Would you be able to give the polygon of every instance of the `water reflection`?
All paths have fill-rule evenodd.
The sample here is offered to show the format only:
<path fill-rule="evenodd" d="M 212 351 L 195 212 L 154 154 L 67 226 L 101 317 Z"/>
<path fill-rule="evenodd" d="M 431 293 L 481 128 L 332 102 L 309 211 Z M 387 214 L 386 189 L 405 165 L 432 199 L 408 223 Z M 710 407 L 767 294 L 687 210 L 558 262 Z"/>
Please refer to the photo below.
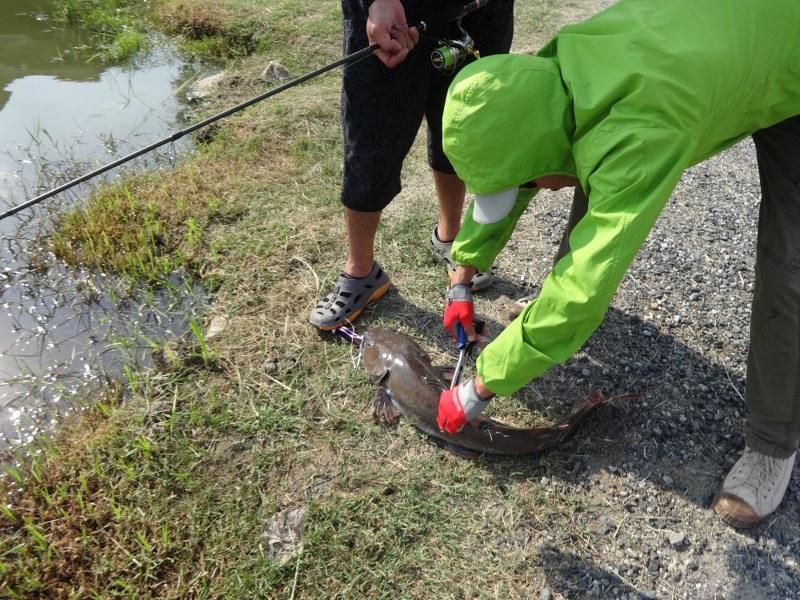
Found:
<path fill-rule="evenodd" d="M 47 216 L 87 194 L 87 184 L 38 208 L 0 222 L 0 443 L 0 447 L 26 441 L 61 415 L 77 408 L 73 398 L 85 396 L 109 375 L 118 376 L 123 362 L 147 363 L 150 343 L 187 330 L 187 321 L 202 308 L 202 294 L 175 277 L 172 286 L 156 295 L 128 294 L 114 278 L 101 273 L 70 270 L 56 264 L 31 264 L 35 233 Z M 84 43 L 79 33 L 55 28 L 37 11 L 37 0 L 0 1 L 0 212 L 43 191 L 156 140 L 178 128 L 177 119 L 184 106 L 174 92 L 198 71 L 178 58 L 169 45 L 155 41 L 155 51 L 129 65 L 109 68 L 79 60 L 72 49 Z M 146 157 L 150 168 L 159 168 L 159 157 Z"/>
<path fill-rule="evenodd" d="M 79 31 L 52 26 L 44 13 L 36 12 L 37 3 L 24 0 L 5 1 L 0 3 L 0 110 L 2 110 L 11 95 L 11 91 L 6 89 L 8 84 L 29 74 L 50 75 L 63 80 L 89 81 L 96 80 L 103 71 L 103 67 L 100 63 L 82 61 L 76 54 L 75 48 L 83 47 L 86 40 Z"/>

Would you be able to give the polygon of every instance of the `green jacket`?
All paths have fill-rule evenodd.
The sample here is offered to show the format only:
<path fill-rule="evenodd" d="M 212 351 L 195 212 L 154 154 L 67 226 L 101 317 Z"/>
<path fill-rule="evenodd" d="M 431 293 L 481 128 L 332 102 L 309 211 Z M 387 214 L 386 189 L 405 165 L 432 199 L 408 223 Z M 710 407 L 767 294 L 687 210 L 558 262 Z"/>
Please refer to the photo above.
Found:
<path fill-rule="evenodd" d="M 474 194 L 491 194 L 549 174 L 575 174 L 589 199 L 588 212 L 570 235 L 571 252 L 558 262 L 543 283 L 539 297 L 478 356 L 478 374 L 491 391 L 509 395 L 554 365 L 567 360 L 599 326 L 621 280 L 685 169 L 719 152 L 753 132 L 800 113 L 800 0 L 623 0 L 583 23 L 567 26 L 535 56 L 503 55 L 483 58 L 463 69 L 450 86 L 443 119 L 444 149 L 460 177 Z M 473 221 L 471 206 L 451 252 L 456 262 L 486 271 L 502 249 L 534 192 L 522 189 L 510 214 L 498 223 L 483 225 Z"/>

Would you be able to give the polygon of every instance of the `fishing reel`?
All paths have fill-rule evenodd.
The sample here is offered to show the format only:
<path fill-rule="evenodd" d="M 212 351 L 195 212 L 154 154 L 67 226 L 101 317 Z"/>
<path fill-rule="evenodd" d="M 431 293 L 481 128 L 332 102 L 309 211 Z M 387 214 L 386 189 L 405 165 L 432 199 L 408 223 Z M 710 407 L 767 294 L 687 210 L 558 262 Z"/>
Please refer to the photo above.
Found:
<path fill-rule="evenodd" d="M 439 39 L 437 43 L 441 45 L 431 52 L 431 60 L 432 64 L 437 70 L 446 75 L 451 75 L 471 58 L 479 59 L 480 55 L 471 36 L 463 29 L 459 20 L 457 25 L 462 35 L 461 39 Z"/>

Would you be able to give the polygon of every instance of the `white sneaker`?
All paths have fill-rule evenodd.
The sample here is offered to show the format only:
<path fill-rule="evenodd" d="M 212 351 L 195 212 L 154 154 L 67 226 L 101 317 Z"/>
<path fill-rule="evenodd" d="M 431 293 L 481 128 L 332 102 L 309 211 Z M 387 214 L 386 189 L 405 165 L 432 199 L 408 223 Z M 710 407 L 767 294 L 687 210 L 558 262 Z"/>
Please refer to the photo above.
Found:
<path fill-rule="evenodd" d="M 785 459 L 773 458 L 756 452 L 746 447 L 742 456 L 732 468 L 721 485 L 714 500 L 714 509 L 726 523 L 741 528 L 749 528 L 759 523 L 776 510 L 784 496 L 790 480 L 795 460 L 796 453 Z"/>

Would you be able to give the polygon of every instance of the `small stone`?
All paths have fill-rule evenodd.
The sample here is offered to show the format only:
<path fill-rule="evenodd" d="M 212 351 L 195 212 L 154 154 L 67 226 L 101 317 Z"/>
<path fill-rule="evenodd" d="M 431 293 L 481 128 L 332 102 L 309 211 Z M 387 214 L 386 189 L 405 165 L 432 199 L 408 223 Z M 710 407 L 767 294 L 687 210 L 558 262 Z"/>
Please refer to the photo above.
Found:
<path fill-rule="evenodd" d="M 148 413 L 150 417 L 162 414 L 171 413 L 172 411 L 172 401 L 166 400 L 157 400 L 150 403 Z"/>
<path fill-rule="evenodd" d="M 674 483 L 673 479 L 669 476 L 665 474 L 662 477 L 662 479 L 666 485 L 671 485 Z"/>
<path fill-rule="evenodd" d="M 539 596 L 539 600 L 552 600 L 552 595 L 551 591 L 547 588 L 543 588 L 540 592 Z"/>
<path fill-rule="evenodd" d="M 671 532 L 668 536 L 668 541 L 672 547 L 677 548 L 682 547 L 686 540 L 686 537 L 684 533 L 680 532 Z"/>
<path fill-rule="evenodd" d="M 228 321 L 226 317 L 221 315 L 215 315 L 212 319 L 210 324 L 205 334 L 206 341 L 219 337 L 224 331 L 227 326 Z"/>
<path fill-rule="evenodd" d="M 196 82 L 192 89 L 187 95 L 188 99 L 191 101 L 203 100 L 209 97 L 215 93 L 226 76 L 226 72 L 221 72 L 206 77 Z"/>
<path fill-rule="evenodd" d="M 288 70 L 277 61 L 271 60 L 266 66 L 261 75 L 262 79 L 268 82 L 278 81 L 291 78 Z"/>

